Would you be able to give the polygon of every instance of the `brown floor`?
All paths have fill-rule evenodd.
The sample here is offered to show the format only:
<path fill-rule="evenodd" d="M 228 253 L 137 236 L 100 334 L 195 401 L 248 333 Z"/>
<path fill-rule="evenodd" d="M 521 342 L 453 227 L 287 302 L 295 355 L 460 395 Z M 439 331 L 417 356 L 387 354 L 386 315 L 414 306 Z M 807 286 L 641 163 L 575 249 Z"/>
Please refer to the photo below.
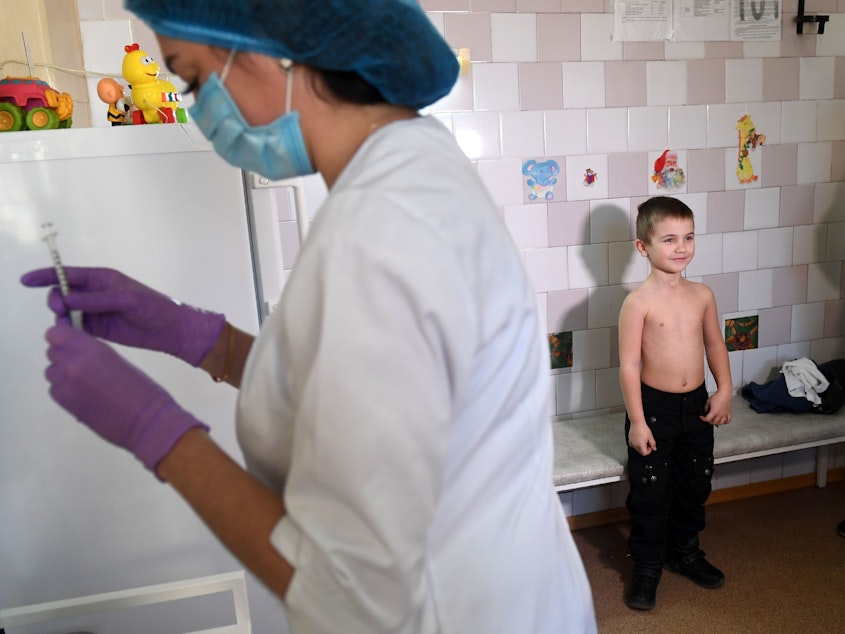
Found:
<path fill-rule="evenodd" d="M 656 609 L 644 612 L 629 609 L 623 602 L 624 589 L 630 581 L 631 563 L 626 557 L 627 522 L 577 530 L 573 534 L 591 582 L 600 634 L 681 632 L 685 634 L 749 632 L 788 634 L 793 633 L 845 633 L 845 539 L 836 532 L 836 525 L 845 518 L 845 482 L 836 482 L 823 489 L 812 487 L 707 506 L 707 527 L 700 537 L 707 559 L 726 574 L 726 586 L 715 590 L 702 589 L 683 577 L 664 570 L 658 591 Z"/>

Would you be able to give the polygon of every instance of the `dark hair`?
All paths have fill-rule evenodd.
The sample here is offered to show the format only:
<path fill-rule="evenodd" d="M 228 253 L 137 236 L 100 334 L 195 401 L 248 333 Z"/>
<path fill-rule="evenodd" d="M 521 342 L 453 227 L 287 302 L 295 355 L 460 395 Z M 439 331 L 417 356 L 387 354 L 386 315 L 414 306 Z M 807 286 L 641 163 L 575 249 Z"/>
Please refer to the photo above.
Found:
<path fill-rule="evenodd" d="M 332 96 L 341 101 L 362 105 L 368 105 L 382 103 L 387 101 L 377 89 L 361 77 L 358 73 L 351 71 L 338 71 L 315 68 L 316 73 L 321 77 L 322 83 Z"/>
<path fill-rule="evenodd" d="M 636 238 L 645 243 L 649 243 L 656 224 L 667 218 L 689 219 L 694 221 L 694 215 L 691 209 L 679 199 L 666 196 L 657 196 L 649 199 L 639 205 L 636 223 Z"/>

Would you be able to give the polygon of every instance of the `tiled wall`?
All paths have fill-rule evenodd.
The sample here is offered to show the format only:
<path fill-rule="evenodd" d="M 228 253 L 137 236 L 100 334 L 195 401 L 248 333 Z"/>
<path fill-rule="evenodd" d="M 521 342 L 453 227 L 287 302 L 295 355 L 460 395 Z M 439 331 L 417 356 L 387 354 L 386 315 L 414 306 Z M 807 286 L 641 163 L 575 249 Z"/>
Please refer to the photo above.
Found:
<path fill-rule="evenodd" d="M 561 368 L 550 369 L 550 417 L 563 418 L 623 407 L 618 379 L 617 316 L 626 293 L 649 274 L 645 260 L 634 254 L 633 227 L 637 205 L 655 192 L 651 176 L 656 158 L 666 149 L 676 150 L 687 179 L 677 194 L 696 212 L 697 251 L 687 275 L 713 287 L 723 319 L 756 318 L 756 338 L 735 337 L 730 359 L 735 388 L 750 381 L 763 382 L 787 359 L 808 356 L 819 362 L 845 356 L 845 0 L 814 0 L 812 12 L 831 14 L 824 36 L 795 34 L 796 0 L 784 0 L 782 42 L 612 42 L 612 2 L 601 0 L 421 0 L 422 6 L 453 47 L 471 49 L 471 72 L 461 76 L 453 92 L 429 110 L 447 125 L 486 181 L 525 260 L 549 334 L 562 333 L 571 346 Z M 120 0 L 77 0 L 86 70 L 107 73 L 118 71 L 124 43 L 136 41 L 160 58 L 152 33 L 123 10 Z M 722 466 L 715 480 L 717 488 L 813 471 L 813 450 Z M 766 141 L 750 150 L 758 180 L 744 186 L 736 179 L 738 120 L 748 114 Z M 563 497 L 573 514 L 622 505 L 624 486 L 599 487 Z M 523 166 L 529 161 L 556 161 L 560 170 L 551 201 L 542 194 L 532 201 Z M 598 175 L 591 187 L 585 187 L 586 168 Z M 104 125 L 101 113 L 93 114 L 94 125 Z M 845 451 L 839 449 L 838 464 L 845 464 Z"/>

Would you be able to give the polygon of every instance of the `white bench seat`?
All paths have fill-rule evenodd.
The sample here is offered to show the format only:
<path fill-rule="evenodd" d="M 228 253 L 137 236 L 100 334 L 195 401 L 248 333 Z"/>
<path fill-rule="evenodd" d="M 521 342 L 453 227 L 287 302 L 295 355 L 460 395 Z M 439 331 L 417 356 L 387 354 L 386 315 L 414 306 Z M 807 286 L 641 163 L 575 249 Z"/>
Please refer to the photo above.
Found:
<path fill-rule="evenodd" d="M 756 413 L 739 394 L 733 398 L 732 422 L 715 430 L 714 459 L 717 464 L 809 448 L 818 447 L 816 476 L 818 486 L 825 486 L 829 459 L 829 445 L 845 442 L 845 407 L 833 415 L 777 413 Z M 559 492 L 624 480 L 627 455 L 624 433 L 624 411 L 610 414 L 553 422 L 554 446 L 554 485 Z"/>

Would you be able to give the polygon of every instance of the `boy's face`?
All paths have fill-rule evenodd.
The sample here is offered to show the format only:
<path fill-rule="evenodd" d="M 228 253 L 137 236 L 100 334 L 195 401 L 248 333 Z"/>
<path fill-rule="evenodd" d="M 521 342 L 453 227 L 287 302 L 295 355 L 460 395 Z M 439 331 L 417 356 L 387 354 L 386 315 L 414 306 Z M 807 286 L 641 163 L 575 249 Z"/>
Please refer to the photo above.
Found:
<path fill-rule="evenodd" d="M 640 240 L 636 240 L 636 247 L 641 254 L 648 258 L 653 268 L 669 273 L 679 273 L 683 271 L 692 259 L 695 253 L 694 226 L 693 220 L 670 217 L 658 222 L 654 226 L 650 240 L 647 244 Z"/>

